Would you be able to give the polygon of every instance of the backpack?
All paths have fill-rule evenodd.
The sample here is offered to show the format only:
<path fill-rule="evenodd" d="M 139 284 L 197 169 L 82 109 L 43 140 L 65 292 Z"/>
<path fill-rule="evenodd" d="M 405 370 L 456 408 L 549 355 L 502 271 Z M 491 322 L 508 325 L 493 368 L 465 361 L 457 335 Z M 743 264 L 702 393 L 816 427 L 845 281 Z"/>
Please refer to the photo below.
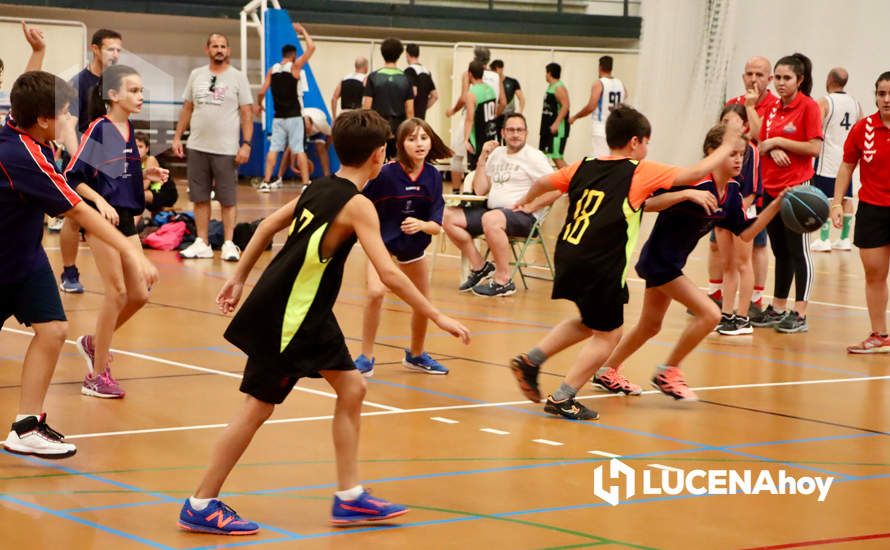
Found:
<path fill-rule="evenodd" d="M 180 245 L 187 230 L 186 223 L 180 221 L 167 223 L 147 236 L 142 241 L 144 245 L 157 250 L 165 250 L 167 251 L 176 249 Z"/>

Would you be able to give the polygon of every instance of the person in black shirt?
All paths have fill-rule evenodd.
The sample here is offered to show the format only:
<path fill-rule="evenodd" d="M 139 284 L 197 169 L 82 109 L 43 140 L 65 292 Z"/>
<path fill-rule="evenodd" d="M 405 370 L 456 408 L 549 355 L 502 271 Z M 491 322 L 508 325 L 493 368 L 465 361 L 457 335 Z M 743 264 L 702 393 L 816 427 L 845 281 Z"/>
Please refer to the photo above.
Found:
<path fill-rule="evenodd" d="M 336 87 L 332 95 L 330 102 L 332 120 L 336 119 L 338 114 L 338 103 L 341 110 L 347 110 L 361 108 L 364 89 L 369 69 L 369 64 L 367 58 L 360 56 L 355 59 L 354 66 L 356 71 L 349 74 L 344 77 Z"/>
<path fill-rule="evenodd" d="M 404 71 L 410 82 L 413 88 L 415 117 L 425 120 L 425 115 L 428 109 L 434 105 L 439 97 L 433 80 L 430 71 L 421 65 L 419 60 L 420 50 L 418 45 L 410 42 L 406 47 L 406 55 L 409 66 Z"/>
<path fill-rule="evenodd" d="M 274 108 L 274 115 L 270 148 L 267 155 L 263 182 L 258 187 L 259 192 L 269 192 L 272 184 L 277 184 L 281 181 L 272 182 L 272 175 L 278 154 L 288 148 L 296 157 L 302 184 L 308 184 L 309 180 L 308 158 L 304 149 L 304 137 L 305 129 L 298 89 L 301 71 L 313 54 L 316 48 L 312 38 L 301 24 L 294 22 L 293 27 L 296 32 L 303 35 L 306 42 L 306 47 L 302 55 L 296 57 L 297 47 L 287 43 L 282 49 L 282 60 L 269 69 L 263 85 L 257 95 L 257 101 L 254 108 L 257 115 L 262 111 L 266 93 L 271 89 Z"/>
<path fill-rule="evenodd" d="M 362 103 L 362 108 L 375 110 L 390 123 L 392 136 L 387 142 L 387 159 L 395 158 L 397 151 L 395 139 L 396 130 L 403 121 L 414 116 L 414 95 L 412 87 L 406 75 L 396 65 L 404 49 L 400 40 L 393 38 L 387 38 L 381 45 L 381 53 L 385 62 L 384 67 L 370 74 L 365 85 Z"/>
<path fill-rule="evenodd" d="M 506 104 L 502 112 L 498 117 L 497 122 L 498 135 L 501 136 L 504 123 L 506 116 L 515 113 L 522 113 L 525 108 L 525 98 L 518 80 L 504 75 L 504 61 L 497 59 L 490 63 L 490 68 L 497 73 L 501 80 L 504 91 Z"/>

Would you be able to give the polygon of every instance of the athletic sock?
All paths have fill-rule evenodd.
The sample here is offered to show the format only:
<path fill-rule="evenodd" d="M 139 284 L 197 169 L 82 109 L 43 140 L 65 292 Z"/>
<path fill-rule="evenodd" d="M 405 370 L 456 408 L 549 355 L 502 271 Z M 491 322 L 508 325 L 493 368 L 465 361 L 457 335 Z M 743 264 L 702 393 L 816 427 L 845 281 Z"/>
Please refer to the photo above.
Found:
<path fill-rule="evenodd" d="M 191 496 L 193 497 L 189 497 L 190 505 L 194 510 L 201 511 L 205 509 L 213 499 L 212 498 L 206 499 L 201 499 Z"/>
<path fill-rule="evenodd" d="M 722 279 L 710 279 L 708 286 L 708 295 L 712 295 L 717 292 L 722 290 Z"/>
<path fill-rule="evenodd" d="M 527 357 L 530 363 L 534 366 L 539 367 L 547 359 L 547 355 L 541 350 L 537 347 L 533 347 L 527 354 Z"/>
<path fill-rule="evenodd" d="M 559 402 L 569 399 L 574 398 L 577 392 L 577 390 L 563 382 L 560 386 L 551 396 L 552 400 Z"/>
<path fill-rule="evenodd" d="M 762 300 L 763 294 L 765 288 L 761 286 L 755 286 L 752 294 L 751 301 L 756 303 Z"/>
<path fill-rule="evenodd" d="M 841 239 L 845 239 L 849 238 L 853 216 L 852 214 L 844 214 L 843 218 L 843 222 L 841 234 Z"/>
<path fill-rule="evenodd" d="M 358 485 L 353 488 L 341 491 L 336 491 L 335 495 L 342 500 L 347 501 L 352 501 L 357 499 L 362 494 L 364 490 L 362 485 Z"/>
<path fill-rule="evenodd" d="M 830 221 L 825 221 L 821 227 L 820 232 L 820 240 L 824 241 L 828 241 L 830 236 Z"/>

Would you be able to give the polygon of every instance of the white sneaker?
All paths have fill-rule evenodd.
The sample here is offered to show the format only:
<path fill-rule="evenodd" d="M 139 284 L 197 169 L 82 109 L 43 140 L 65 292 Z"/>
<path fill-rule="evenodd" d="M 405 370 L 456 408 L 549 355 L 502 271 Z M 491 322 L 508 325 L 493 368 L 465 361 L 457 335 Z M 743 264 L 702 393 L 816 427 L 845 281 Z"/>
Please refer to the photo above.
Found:
<path fill-rule="evenodd" d="M 60 232 L 63 226 L 64 222 L 64 217 L 53 217 L 48 219 L 47 227 L 49 231 L 55 233 Z"/>
<path fill-rule="evenodd" d="M 845 239 L 841 239 L 836 241 L 832 244 L 832 248 L 836 250 L 846 251 L 850 251 L 852 248 L 851 243 L 849 238 Z"/>
<path fill-rule="evenodd" d="M 257 187 L 257 191 L 261 193 L 269 193 L 271 189 L 271 187 L 269 183 L 265 182 L 261 182 Z"/>
<path fill-rule="evenodd" d="M 12 424 L 12 428 L 3 445 L 4 449 L 12 453 L 36 456 L 41 458 L 54 459 L 65 458 L 76 454 L 76 445 L 64 442 L 64 436 L 51 428 L 45 423 L 45 413 L 39 416 L 29 416 Z"/>
<path fill-rule="evenodd" d="M 281 178 L 280 177 L 275 180 L 275 181 L 271 182 L 268 184 L 271 190 L 272 189 L 277 189 L 282 187 L 283 186 L 283 182 Z"/>
<path fill-rule="evenodd" d="M 225 261 L 237 261 L 240 259 L 241 249 L 231 241 L 225 241 L 221 249 L 221 259 Z"/>
<path fill-rule="evenodd" d="M 830 252 L 832 248 L 831 244 L 826 240 L 816 239 L 818 240 L 813 241 L 810 246 L 810 250 L 814 252 Z"/>
<path fill-rule="evenodd" d="M 180 251 L 180 257 L 188 259 L 204 259 L 213 257 L 213 251 L 211 247 L 200 238 L 196 238 L 196 240 L 184 250 Z"/>

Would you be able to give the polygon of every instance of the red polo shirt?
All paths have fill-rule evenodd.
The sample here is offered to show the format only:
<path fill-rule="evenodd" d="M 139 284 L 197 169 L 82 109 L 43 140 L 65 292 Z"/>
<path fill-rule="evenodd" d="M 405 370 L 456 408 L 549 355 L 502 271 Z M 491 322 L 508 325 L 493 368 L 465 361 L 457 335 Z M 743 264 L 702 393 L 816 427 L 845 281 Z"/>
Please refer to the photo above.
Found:
<path fill-rule="evenodd" d="M 859 162 L 861 187 L 858 194 L 859 200 L 877 206 L 890 207 L 890 130 L 884 124 L 878 112 L 857 122 L 849 133 L 844 146 L 843 162 L 854 165 Z"/>
<path fill-rule="evenodd" d="M 823 135 L 820 107 L 814 100 L 799 91 L 788 105 L 783 105 L 781 100 L 774 102 L 762 124 L 759 139 L 761 143 L 767 139 L 775 137 L 782 137 L 796 141 L 805 142 L 817 138 L 822 139 Z M 775 197 L 784 188 L 800 184 L 811 179 L 814 173 L 813 161 L 814 157 L 807 155 L 799 155 L 786 151 L 791 162 L 790 166 L 780 167 L 775 163 L 769 153 L 762 155 L 762 176 L 764 188 L 768 195 Z"/>

